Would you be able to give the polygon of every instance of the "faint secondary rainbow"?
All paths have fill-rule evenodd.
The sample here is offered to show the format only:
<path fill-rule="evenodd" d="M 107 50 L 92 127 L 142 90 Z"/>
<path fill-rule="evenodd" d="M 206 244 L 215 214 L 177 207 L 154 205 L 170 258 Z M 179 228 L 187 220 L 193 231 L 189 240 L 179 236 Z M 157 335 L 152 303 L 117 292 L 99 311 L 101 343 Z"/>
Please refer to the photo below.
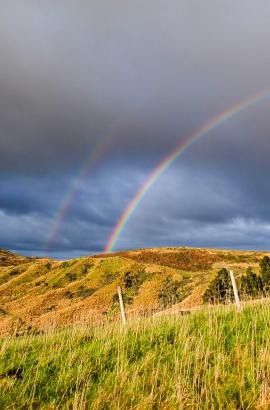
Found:
<path fill-rule="evenodd" d="M 76 176 L 72 180 L 56 212 L 52 222 L 50 226 L 43 246 L 45 250 L 49 248 L 59 229 L 68 211 L 74 197 L 76 193 L 79 188 L 80 183 L 86 176 L 89 172 L 110 147 L 115 138 L 119 133 L 120 129 L 118 125 L 109 130 L 109 131 L 94 148 L 79 168 Z"/>
<path fill-rule="evenodd" d="M 139 205 L 151 187 L 164 171 L 187 149 L 198 140 L 206 134 L 238 114 L 260 102 L 270 97 L 270 87 L 262 91 L 253 95 L 248 98 L 237 103 L 215 116 L 208 122 L 203 125 L 186 139 L 187 140 L 181 142 L 172 152 L 164 158 L 150 174 L 124 210 L 113 230 L 111 235 L 104 249 L 107 252 L 112 252 L 119 237 L 135 210 Z"/>

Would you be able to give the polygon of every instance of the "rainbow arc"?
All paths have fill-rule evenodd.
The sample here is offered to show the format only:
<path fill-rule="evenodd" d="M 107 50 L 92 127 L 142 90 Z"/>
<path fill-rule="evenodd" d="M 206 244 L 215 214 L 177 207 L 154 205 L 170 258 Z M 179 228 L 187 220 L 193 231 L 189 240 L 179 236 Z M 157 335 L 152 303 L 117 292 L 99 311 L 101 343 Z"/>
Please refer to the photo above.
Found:
<path fill-rule="evenodd" d="M 122 129 L 122 126 L 117 125 L 111 128 L 100 140 L 78 169 L 77 174 L 73 177 L 71 182 L 68 187 L 61 201 L 50 226 L 49 227 L 47 235 L 44 242 L 43 248 L 48 249 L 59 231 L 59 230 L 64 219 L 79 188 L 81 182 L 89 173 L 96 165 L 102 157 L 110 148 L 112 144 Z"/>
<path fill-rule="evenodd" d="M 118 240 L 125 227 L 135 211 L 137 209 L 152 186 L 166 169 L 199 139 L 205 136 L 210 132 L 223 124 L 235 116 L 252 107 L 270 97 L 270 86 L 262 91 L 251 96 L 246 99 L 241 101 L 215 116 L 208 122 L 203 125 L 183 141 L 161 161 L 146 179 L 129 203 L 121 215 L 115 226 L 107 243 L 104 249 L 107 253 L 113 251 Z"/>

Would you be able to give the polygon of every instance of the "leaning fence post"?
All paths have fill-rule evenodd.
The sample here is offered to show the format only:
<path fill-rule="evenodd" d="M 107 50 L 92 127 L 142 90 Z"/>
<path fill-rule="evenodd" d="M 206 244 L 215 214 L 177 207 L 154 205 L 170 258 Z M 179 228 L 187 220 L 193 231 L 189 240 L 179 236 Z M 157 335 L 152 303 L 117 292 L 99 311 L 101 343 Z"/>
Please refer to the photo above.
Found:
<path fill-rule="evenodd" d="M 236 305 L 239 310 L 241 306 L 240 304 L 240 300 L 238 291 L 234 275 L 233 271 L 230 271 L 230 276 L 232 284 L 234 294 L 235 302 Z"/>
<path fill-rule="evenodd" d="M 121 313 L 122 321 L 124 325 L 127 323 L 125 310 L 122 294 L 121 288 L 119 285 L 117 288 L 119 300 L 120 307 Z"/>

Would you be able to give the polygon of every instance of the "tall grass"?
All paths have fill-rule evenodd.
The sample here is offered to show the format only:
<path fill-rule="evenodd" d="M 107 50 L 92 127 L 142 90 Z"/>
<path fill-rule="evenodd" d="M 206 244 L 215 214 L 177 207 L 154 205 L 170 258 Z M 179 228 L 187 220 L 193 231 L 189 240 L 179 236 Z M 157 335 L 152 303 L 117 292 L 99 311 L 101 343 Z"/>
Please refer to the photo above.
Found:
<path fill-rule="evenodd" d="M 186 316 L 175 316 L 136 320 L 123 329 L 120 325 L 110 325 L 94 327 L 75 327 L 61 331 L 35 336 L 1 338 L 0 383 L 0 409 L 184 409 L 270 409 L 270 307 L 269 302 L 252 306 L 246 306 L 239 314 L 233 306 L 202 311 Z"/>

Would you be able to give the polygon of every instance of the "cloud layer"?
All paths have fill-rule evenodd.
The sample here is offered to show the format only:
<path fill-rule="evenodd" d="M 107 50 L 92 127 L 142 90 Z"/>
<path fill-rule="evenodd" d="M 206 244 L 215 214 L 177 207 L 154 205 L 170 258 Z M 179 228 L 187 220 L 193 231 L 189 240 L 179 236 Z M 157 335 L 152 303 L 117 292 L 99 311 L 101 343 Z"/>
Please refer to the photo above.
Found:
<path fill-rule="evenodd" d="M 32 0 L 2 0 L 0 9 L 0 246 L 28 253 L 67 257 L 101 251 L 119 217 L 148 174 L 170 150 L 206 121 L 233 104 L 250 96 L 270 85 L 269 25 L 270 5 L 262 0 L 219 3 L 213 1 L 173 0 L 166 3 L 160 0 L 135 2 L 118 0 L 112 4 L 107 1 L 65 1 L 37 3 Z M 172 167 L 158 180 L 130 220 L 117 243 L 118 248 L 171 245 L 214 246 L 267 249 L 270 240 L 269 183 L 269 99 L 242 113 L 208 135 L 184 153 Z M 75 191 L 59 227 L 46 250 L 46 241 L 71 189 Z M 96 157 L 88 171 L 86 165 L 92 157 Z"/>

